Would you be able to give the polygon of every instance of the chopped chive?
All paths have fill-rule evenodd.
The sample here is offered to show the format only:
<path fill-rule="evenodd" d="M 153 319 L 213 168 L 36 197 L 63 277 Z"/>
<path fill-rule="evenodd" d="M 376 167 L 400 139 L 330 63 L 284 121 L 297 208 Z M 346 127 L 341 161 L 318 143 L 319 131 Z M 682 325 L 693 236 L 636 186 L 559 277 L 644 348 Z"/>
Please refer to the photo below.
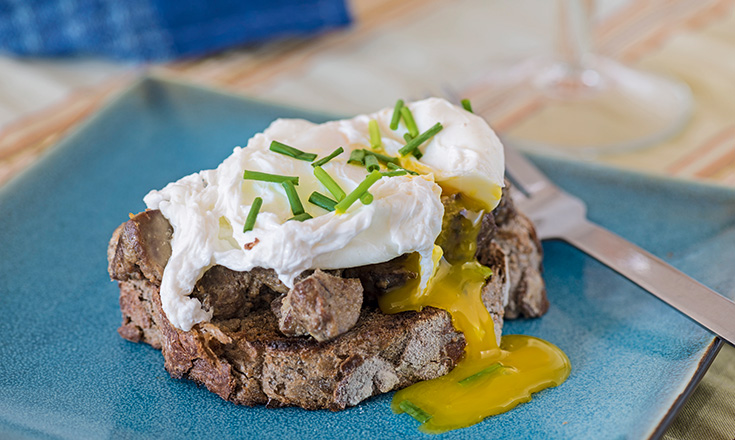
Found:
<path fill-rule="evenodd" d="M 414 137 L 418 136 L 419 132 L 412 114 L 408 107 L 404 106 L 400 110 L 404 122 L 409 133 Z"/>
<path fill-rule="evenodd" d="M 390 125 L 389 124 L 391 130 L 397 130 L 399 122 L 401 117 L 401 113 L 400 111 L 404 104 L 404 101 L 400 99 L 399 98 L 396 102 L 392 116 L 391 120 Z"/>
<path fill-rule="evenodd" d="M 403 156 L 404 156 L 412 152 L 418 148 L 422 144 L 443 129 L 441 123 L 437 122 L 436 124 L 424 132 L 419 135 L 409 142 L 398 151 Z"/>
<path fill-rule="evenodd" d="M 467 111 L 473 113 L 473 110 L 469 99 L 462 99 L 461 102 L 462 107 Z"/>
<path fill-rule="evenodd" d="M 295 148 L 274 140 L 271 144 L 269 148 L 271 151 L 286 155 L 299 160 L 309 161 L 310 162 L 316 159 L 317 155 L 312 153 L 308 153 Z"/>
<path fill-rule="evenodd" d="M 305 212 L 300 214 L 299 214 L 292 217 L 287 220 L 289 220 L 304 221 L 313 218 L 311 215 Z"/>
<path fill-rule="evenodd" d="M 369 172 L 380 169 L 380 165 L 377 158 L 374 155 L 370 154 L 366 154 L 365 159 L 365 165 L 367 169 Z"/>
<path fill-rule="evenodd" d="M 327 163 L 332 159 L 340 154 L 344 152 L 344 149 L 341 147 L 339 147 L 327 156 L 319 160 L 312 163 L 311 165 L 314 167 L 318 166 L 322 166 Z"/>
<path fill-rule="evenodd" d="M 405 168 L 400 166 L 393 163 L 387 163 L 386 165 L 389 170 L 402 170 L 412 175 L 419 175 L 419 173 Z"/>
<path fill-rule="evenodd" d="M 394 171 L 381 172 L 381 175 L 385 177 L 394 177 L 398 176 L 407 175 L 408 174 L 407 170 L 392 170 Z"/>
<path fill-rule="evenodd" d="M 368 124 L 370 139 L 370 144 L 373 149 L 382 149 L 382 142 L 379 127 L 376 120 L 371 119 Z"/>
<path fill-rule="evenodd" d="M 326 210 L 331 212 L 335 210 L 334 206 L 338 203 L 334 200 L 320 193 L 315 191 L 310 196 L 308 200 L 309 202 Z"/>
<path fill-rule="evenodd" d="M 251 206 L 243 228 L 243 232 L 251 231 L 254 227 L 257 216 L 262 205 L 263 201 L 261 197 L 256 197 L 253 201 Z"/>
<path fill-rule="evenodd" d="M 370 192 L 366 191 L 360 198 L 361 203 L 365 204 L 363 205 L 367 205 L 371 204 L 374 199 L 374 197 Z"/>
<path fill-rule="evenodd" d="M 404 400 L 399 403 L 399 408 L 419 422 L 424 423 L 431 419 L 432 415 L 423 410 L 408 400 Z"/>
<path fill-rule="evenodd" d="M 297 192 L 293 183 L 288 181 L 281 183 L 285 190 L 292 212 L 295 216 L 304 213 L 304 209 Z"/>
<path fill-rule="evenodd" d="M 379 171 L 372 171 L 352 192 L 344 197 L 335 207 L 335 211 L 340 214 L 343 213 L 357 200 L 376 182 L 382 177 Z"/>
<path fill-rule="evenodd" d="M 335 198 L 338 202 L 345 198 L 345 193 L 337 183 L 333 180 L 329 174 L 320 167 L 314 167 L 314 175 L 326 188 Z"/>
<path fill-rule="evenodd" d="M 499 363 L 495 363 L 484 369 L 458 382 L 460 385 L 465 386 L 470 385 L 477 380 L 481 378 L 495 373 L 501 370 L 505 367 Z"/>
<path fill-rule="evenodd" d="M 368 150 L 363 150 L 365 155 L 370 155 L 374 156 L 380 161 L 386 163 L 390 163 L 399 164 L 399 159 L 396 157 L 394 157 Z"/>
<path fill-rule="evenodd" d="M 278 175 L 254 171 L 245 170 L 243 174 L 243 179 L 278 183 L 282 183 L 286 181 L 289 181 L 298 186 L 299 178 L 295 176 L 288 176 Z"/>
<path fill-rule="evenodd" d="M 417 160 L 421 158 L 423 155 L 418 149 L 414 149 L 412 154 Z M 415 138 L 409 133 L 405 133 L 403 137 L 404 137 L 404 139 L 407 143 L 412 141 Z"/>
<path fill-rule="evenodd" d="M 353 150 L 350 155 L 348 162 L 353 164 L 360 165 L 364 165 L 365 150 L 363 149 L 359 149 L 357 150 Z"/>

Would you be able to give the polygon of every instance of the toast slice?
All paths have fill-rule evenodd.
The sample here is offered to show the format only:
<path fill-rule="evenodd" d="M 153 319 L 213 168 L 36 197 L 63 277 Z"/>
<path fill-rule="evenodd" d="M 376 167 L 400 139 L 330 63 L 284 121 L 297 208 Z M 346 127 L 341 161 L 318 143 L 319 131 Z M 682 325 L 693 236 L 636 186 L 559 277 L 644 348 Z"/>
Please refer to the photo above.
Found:
<path fill-rule="evenodd" d="M 410 279 L 400 259 L 376 265 L 333 271 L 328 275 L 304 272 L 292 290 L 284 286 L 272 270 L 260 268 L 247 272 L 235 272 L 221 266 L 212 267 L 198 282 L 192 295 L 214 312 L 212 321 L 198 324 L 186 332 L 172 326 L 162 309 L 159 289 L 164 268 L 170 254 L 171 226 L 159 211 L 149 210 L 134 216 L 115 230 L 108 246 L 109 271 L 112 279 L 119 282 L 123 322 L 117 332 L 127 340 L 146 343 L 162 351 L 167 371 L 174 377 L 194 380 L 225 399 L 242 405 L 297 406 L 307 409 L 342 410 L 372 396 L 447 374 L 463 354 L 466 339 L 452 325 L 449 313 L 429 306 L 420 311 L 386 315 L 377 308 L 376 296 Z M 477 239 L 476 259 L 494 272 L 483 289 L 482 298 L 495 323 L 496 335 L 500 336 L 504 318 L 540 316 L 549 308 L 541 273 L 541 248 L 531 222 L 514 208 L 510 199 L 504 198 L 494 211 L 484 215 Z M 359 282 L 363 297 L 347 330 L 341 321 L 337 323 L 338 333 L 325 334 L 322 330 L 332 324 L 328 307 L 317 307 L 320 313 L 306 317 L 317 322 L 318 333 L 308 329 L 291 336 L 284 335 L 284 320 L 279 308 L 302 282 L 315 284 L 328 293 L 330 289 L 325 277 L 335 278 L 345 286 Z M 452 201 L 446 197 L 443 201 L 447 207 Z"/>

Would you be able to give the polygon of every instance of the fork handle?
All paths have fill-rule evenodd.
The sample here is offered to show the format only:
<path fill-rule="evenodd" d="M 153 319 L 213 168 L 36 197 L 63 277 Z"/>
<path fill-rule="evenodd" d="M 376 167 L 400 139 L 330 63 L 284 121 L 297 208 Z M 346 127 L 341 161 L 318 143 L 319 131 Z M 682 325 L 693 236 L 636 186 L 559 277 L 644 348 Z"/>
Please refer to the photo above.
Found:
<path fill-rule="evenodd" d="M 676 269 L 664 261 L 613 233 L 585 219 L 585 221 L 571 231 L 567 232 L 562 239 L 603 263 L 714 333 L 735 347 L 735 302 L 724 297 Z"/>

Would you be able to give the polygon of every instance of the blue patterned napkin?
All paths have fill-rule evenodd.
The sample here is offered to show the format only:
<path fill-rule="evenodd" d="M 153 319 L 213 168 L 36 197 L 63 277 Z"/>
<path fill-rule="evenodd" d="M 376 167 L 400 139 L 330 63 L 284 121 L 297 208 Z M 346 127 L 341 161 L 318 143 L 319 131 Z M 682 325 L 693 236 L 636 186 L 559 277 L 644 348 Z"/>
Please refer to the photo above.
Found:
<path fill-rule="evenodd" d="M 206 53 L 245 43 L 257 42 L 276 37 L 306 35 L 348 24 L 350 19 L 344 0 L 0 0 L 0 50 L 18 54 L 38 56 L 97 55 L 120 59 L 137 60 L 163 60 Z"/>

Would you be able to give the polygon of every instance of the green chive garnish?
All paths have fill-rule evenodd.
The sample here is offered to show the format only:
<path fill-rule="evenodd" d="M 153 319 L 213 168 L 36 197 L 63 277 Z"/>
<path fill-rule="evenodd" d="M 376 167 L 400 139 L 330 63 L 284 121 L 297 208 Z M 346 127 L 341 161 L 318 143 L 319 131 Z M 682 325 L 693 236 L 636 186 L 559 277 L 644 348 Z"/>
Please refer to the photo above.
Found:
<path fill-rule="evenodd" d="M 374 197 L 371 193 L 366 191 L 360 198 L 361 203 L 365 204 L 363 205 L 367 205 L 371 204 L 374 199 Z"/>
<path fill-rule="evenodd" d="M 344 152 L 344 149 L 341 147 L 339 147 L 327 156 L 319 160 L 312 163 L 311 165 L 314 167 L 318 166 L 322 166 L 327 163 L 332 159 L 340 154 Z"/>
<path fill-rule="evenodd" d="M 399 122 L 401 117 L 401 113 L 400 111 L 404 104 L 404 101 L 400 99 L 399 98 L 396 102 L 392 116 L 390 124 L 390 129 L 393 130 L 397 130 Z"/>
<path fill-rule="evenodd" d="M 335 207 L 335 211 L 340 214 L 346 212 L 346 210 L 366 192 L 367 192 L 370 187 L 382 177 L 380 171 L 372 171 L 352 192 L 344 197 Z"/>
<path fill-rule="evenodd" d="M 380 170 L 380 165 L 378 161 L 377 157 L 371 154 L 366 154 L 365 157 L 365 165 L 368 171 L 371 172 L 375 170 Z"/>
<path fill-rule="evenodd" d="M 400 166 L 393 163 L 387 163 L 386 165 L 388 169 L 393 170 L 402 170 L 412 175 L 419 175 L 419 173 L 414 171 L 412 171 Z"/>
<path fill-rule="evenodd" d="M 400 111 L 404 122 L 409 133 L 414 137 L 418 136 L 419 132 L 415 122 L 412 114 L 409 108 L 404 106 Z"/>
<path fill-rule="evenodd" d="M 467 111 L 473 113 L 472 107 L 469 99 L 462 99 L 461 102 L 462 107 Z"/>
<path fill-rule="evenodd" d="M 292 213 L 296 216 L 305 212 L 302 204 L 299 197 L 294 185 L 291 181 L 286 181 L 281 184 L 285 190 L 291 209 Z"/>
<path fill-rule="evenodd" d="M 286 155 L 299 160 L 309 161 L 310 162 L 316 159 L 317 155 L 312 153 L 307 153 L 295 148 L 274 140 L 271 144 L 269 148 L 271 151 Z"/>
<path fill-rule="evenodd" d="M 441 123 L 437 122 L 436 124 L 424 132 L 417 136 L 400 149 L 399 148 L 399 153 L 404 156 L 412 152 L 418 148 L 422 144 L 443 129 Z"/>
<path fill-rule="evenodd" d="M 381 172 L 381 175 L 385 177 L 392 177 L 406 175 L 409 173 L 405 170 L 392 170 L 394 171 Z"/>
<path fill-rule="evenodd" d="M 357 149 L 359 150 L 353 150 L 350 155 L 350 157 L 348 161 L 348 163 L 359 165 L 364 165 L 365 150 L 361 149 Z"/>
<path fill-rule="evenodd" d="M 308 200 L 309 202 L 326 210 L 331 212 L 335 210 L 336 201 L 320 193 L 315 191 L 310 196 Z"/>
<path fill-rule="evenodd" d="M 398 164 L 400 163 L 398 158 L 379 153 L 372 151 L 367 150 L 363 150 L 365 155 L 370 155 L 374 156 L 380 161 L 386 163 L 391 163 Z"/>
<path fill-rule="evenodd" d="M 382 149 L 382 142 L 379 127 L 376 120 L 371 119 L 368 124 L 370 139 L 370 144 L 373 149 Z"/>
<path fill-rule="evenodd" d="M 477 373 L 474 374 L 458 382 L 460 385 L 465 386 L 469 385 L 481 378 L 495 373 L 503 369 L 505 367 L 499 363 L 495 363 Z"/>
<path fill-rule="evenodd" d="M 293 217 L 288 219 L 289 220 L 304 221 L 313 218 L 311 215 L 305 212 L 294 216 Z"/>
<path fill-rule="evenodd" d="M 243 179 L 248 180 L 252 180 L 269 182 L 282 183 L 286 181 L 291 181 L 294 185 L 298 185 L 299 178 L 295 176 L 287 176 L 271 174 L 261 172 L 245 170 L 243 174 Z"/>
<path fill-rule="evenodd" d="M 263 201 L 261 197 L 256 197 L 253 201 L 251 206 L 243 228 L 243 232 L 251 231 L 253 229 L 257 216 L 262 205 Z"/>
<path fill-rule="evenodd" d="M 404 400 L 399 403 L 399 408 L 419 422 L 424 423 L 431 419 L 432 415 L 423 410 L 408 400 Z"/>
<path fill-rule="evenodd" d="M 329 175 L 325 170 L 318 166 L 314 168 L 314 175 L 326 188 L 335 198 L 338 202 L 339 201 L 343 200 L 346 194 L 336 182 Z"/>
<path fill-rule="evenodd" d="M 412 153 L 413 155 L 417 160 L 420 159 L 423 155 L 418 149 L 414 149 Z M 405 133 L 403 137 L 404 137 L 404 139 L 407 143 L 411 142 L 414 138 L 410 133 Z"/>

